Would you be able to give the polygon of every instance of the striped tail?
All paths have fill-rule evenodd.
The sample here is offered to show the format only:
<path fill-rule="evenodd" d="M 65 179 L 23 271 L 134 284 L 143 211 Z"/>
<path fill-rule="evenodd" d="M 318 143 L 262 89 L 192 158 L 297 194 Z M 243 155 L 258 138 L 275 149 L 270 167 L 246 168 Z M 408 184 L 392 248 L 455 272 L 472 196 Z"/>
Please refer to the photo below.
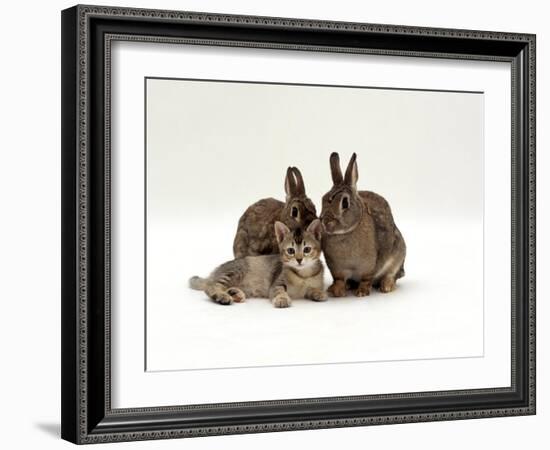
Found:
<path fill-rule="evenodd" d="M 189 279 L 189 286 L 191 289 L 204 291 L 208 285 L 210 280 L 196 276 L 194 276 Z"/>

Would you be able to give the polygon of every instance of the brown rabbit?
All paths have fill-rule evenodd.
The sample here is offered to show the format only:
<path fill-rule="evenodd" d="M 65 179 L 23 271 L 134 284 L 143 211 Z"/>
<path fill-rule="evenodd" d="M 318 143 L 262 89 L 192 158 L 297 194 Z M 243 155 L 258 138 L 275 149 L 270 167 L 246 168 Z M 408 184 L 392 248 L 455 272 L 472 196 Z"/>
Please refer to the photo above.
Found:
<path fill-rule="evenodd" d="M 334 280 L 328 291 L 334 297 L 345 297 L 347 287 L 354 287 L 356 296 L 369 295 L 371 286 L 377 287 L 386 294 L 395 288 L 396 280 L 404 275 L 404 264 L 406 249 L 403 237 L 394 222 L 390 206 L 384 198 L 373 192 L 356 190 L 358 172 L 355 152 L 351 158 L 343 178 L 338 153 L 332 153 L 330 159 L 333 187 L 322 199 L 321 219 L 325 229 L 322 246 L 326 261 Z"/>
<path fill-rule="evenodd" d="M 314 204 L 306 195 L 303 179 L 299 170 L 295 167 L 288 167 L 285 180 L 286 202 L 282 202 L 273 198 L 268 198 L 260 200 L 249 207 L 240 218 L 236 235 L 234 239 L 233 250 L 235 258 L 272 254 L 280 252 L 274 229 L 275 220 L 284 223 L 291 231 L 298 227 L 306 228 L 317 216 Z"/>

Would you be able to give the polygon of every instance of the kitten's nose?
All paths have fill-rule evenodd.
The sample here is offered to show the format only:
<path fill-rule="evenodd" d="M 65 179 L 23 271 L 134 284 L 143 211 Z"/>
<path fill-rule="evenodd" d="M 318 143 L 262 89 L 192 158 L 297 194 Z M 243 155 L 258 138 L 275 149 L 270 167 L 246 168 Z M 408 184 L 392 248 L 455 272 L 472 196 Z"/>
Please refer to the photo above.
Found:
<path fill-rule="evenodd" d="M 296 259 L 299 265 L 300 263 L 301 265 L 301 263 L 303 259 L 304 258 L 296 258 Z"/>

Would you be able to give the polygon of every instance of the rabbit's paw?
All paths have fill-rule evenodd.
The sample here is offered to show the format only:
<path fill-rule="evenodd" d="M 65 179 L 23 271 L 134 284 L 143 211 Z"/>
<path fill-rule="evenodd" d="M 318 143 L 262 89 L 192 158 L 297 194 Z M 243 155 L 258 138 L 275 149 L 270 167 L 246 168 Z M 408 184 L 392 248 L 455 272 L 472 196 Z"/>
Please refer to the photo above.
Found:
<path fill-rule="evenodd" d="M 392 292 L 395 288 L 396 284 L 394 278 L 389 276 L 386 276 L 381 280 L 379 290 L 383 293 L 387 293 Z"/>
<path fill-rule="evenodd" d="M 367 281 L 360 281 L 359 286 L 355 292 L 356 297 L 361 297 L 370 295 L 371 283 Z"/>
<path fill-rule="evenodd" d="M 335 280 L 331 286 L 328 289 L 329 294 L 334 297 L 342 297 L 346 296 L 346 285 L 344 281 L 342 280 Z"/>

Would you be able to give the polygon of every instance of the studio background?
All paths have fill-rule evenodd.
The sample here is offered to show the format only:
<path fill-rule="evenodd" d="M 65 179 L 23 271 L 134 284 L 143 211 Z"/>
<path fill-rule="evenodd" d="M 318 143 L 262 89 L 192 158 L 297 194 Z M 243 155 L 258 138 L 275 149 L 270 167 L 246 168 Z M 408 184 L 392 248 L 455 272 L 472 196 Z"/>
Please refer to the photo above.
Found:
<path fill-rule="evenodd" d="M 353 151 L 357 153 L 359 172 L 358 189 L 378 192 L 389 201 L 397 224 L 402 220 L 426 221 L 426 226 L 443 222 L 480 221 L 483 212 L 484 96 L 482 92 L 427 91 L 407 89 L 406 81 L 394 89 L 278 84 L 149 78 L 147 82 L 147 211 L 150 222 L 183 222 L 191 220 L 224 218 L 228 214 L 241 214 L 247 206 L 261 198 L 274 197 L 284 201 L 284 179 L 288 165 L 298 166 L 303 175 L 307 194 L 321 212 L 321 198 L 332 186 L 328 157 L 332 151 L 339 152 L 343 174 Z M 386 61 L 391 58 L 374 56 L 310 54 L 301 52 L 292 56 L 314 61 L 318 59 L 339 62 L 367 60 Z M 225 53 L 264 54 L 263 50 L 200 48 L 200 53 L 211 53 L 223 58 Z M 498 73 L 505 66 L 493 63 L 465 62 Z M 164 49 L 176 58 L 179 54 L 171 47 Z M 413 64 L 417 61 L 405 59 L 400 64 Z"/>
<path fill-rule="evenodd" d="M 73 2 L 56 0 L 49 2 L 30 1 L 23 4 L 8 3 L 3 10 L 6 22 L 0 31 L 4 65 L 0 75 L 3 88 L 1 109 L 3 120 L 3 161 L 0 178 L 3 215 L 0 223 L 3 249 L 2 270 L 4 313 L 1 318 L 2 382 L 0 390 L 3 400 L 1 415 L 4 426 L 1 441 L 4 448 L 75 448 L 59 438 L 60 372 L 60 20 L 59 10 L 72 6 Z M 387 448 L 452 449 L 476 448 L 485 445 L 501 449 L 542 448 L 547 437 L 548 411 L 550 392 L 547 385 L 550 335 L 546 325 L 550 316 L 546 300 L 550 293 L 543 275 L 550 270 L 549 261 L 550 243 L 544 230 L 550 227 L 549 205 L 550 177 L 539 176 L 538 189 L 538 332 L 538 411 L 537 416 L 354 428 L 203 438 L 197 439 L 100 445 L 105 448 L 151 449 L 170 448 L 206 449 L 223 447 L 227 449 L 333 448 L 338 447 L 363 448 L 367 445 Z M 230 3 L 217 0 L 111 1 L 102 3 L 113 5 L 311 18 L 397 24 L 537 33 L 537 64 L 538 174 L 550 171 L 548 152 L 543 151 L 550 145 L 547 128 L 550 91 L 544 80 L 550 76 L 548 46 L 550 35 L 547 25 L 547 8 L 543 2 L 528 0 L 520 4 L 510 1 L 494 1 L 482 2 L 470 0 L 442 5 L 435 1 L 408 2 L 404 0 L 362 4 L 345 0 L 335 3 L 283 0 L 259 3 L 246 0 L 234 0 Z"/>

